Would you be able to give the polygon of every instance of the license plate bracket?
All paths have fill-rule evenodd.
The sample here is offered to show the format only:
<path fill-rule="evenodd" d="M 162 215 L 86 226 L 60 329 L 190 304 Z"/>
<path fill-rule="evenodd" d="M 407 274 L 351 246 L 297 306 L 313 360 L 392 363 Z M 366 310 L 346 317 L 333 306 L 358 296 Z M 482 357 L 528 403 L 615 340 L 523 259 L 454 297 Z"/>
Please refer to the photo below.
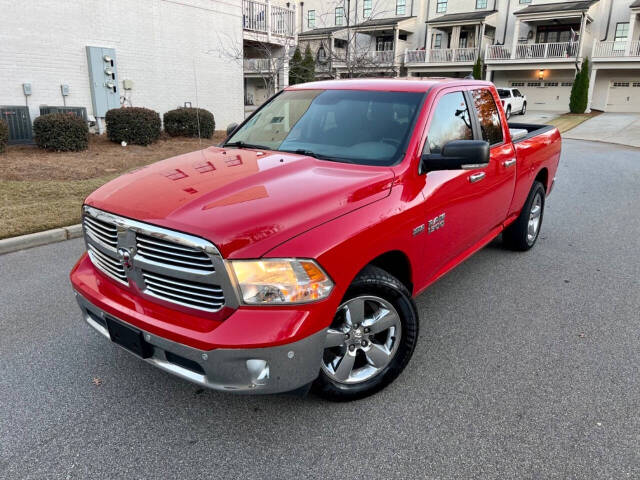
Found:
<path fill-rule="evenodd" d="M 149 358 L 152 354 L 152 346 L 144 340 L 142 332 L 115 319 L 107 316 L 105 318 L 110 337 L 113 342 L 121 346 L 141 358 Z"/>

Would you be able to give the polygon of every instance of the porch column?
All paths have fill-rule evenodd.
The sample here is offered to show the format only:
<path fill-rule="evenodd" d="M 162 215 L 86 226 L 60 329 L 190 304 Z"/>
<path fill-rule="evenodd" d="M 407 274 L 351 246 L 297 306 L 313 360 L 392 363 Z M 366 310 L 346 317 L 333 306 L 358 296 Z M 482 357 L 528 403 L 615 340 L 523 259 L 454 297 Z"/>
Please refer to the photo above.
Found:
<path fill-rule="evenodd" d="M 394 71 L 395 71 L 395 67 L 398 63 L 398 57 L 397 59 L 398 52 L 399 30 L 397 24 L 394 28 L 393 54 L 392 66 L 394 67 Z M 399 76 L 399 68 L 395 75 L 395 77 Z"/>
<path fill-rule="evenodd" d="M 630 15 L 629 25 L 629 29 L 627 43 L 625 49 L 625 56 L 629 56 L 631 52 L 631 45 L 634 39 L 635 28 L 636 18 L 636 13 L 632 12 Z"/>
<path fill-rule="evenodd" d="M 586 34 L 586 26 L 587 18 L 586 14 L 583 13 L 580 29 L 579 41 L 578 58 L 582 58 L 584 46 Z"/>
<path fill-rule="evenodd" d="M 265 23 L 268 43 L 271 43 L 271 39 L 272 35 L 271 30 L 271 16 L 272 8 L 270 0 L 265 0 L 266 5 L 266 9 L 265 15 L 266 13 Z"/>
<path fill-rule="evenodd" d="M 587 108 L 584 113 L 590 113 L 591 111 L 591 107 L 594 88 L 597 74 L 597 70 L 596 68 L 592 68 L 590 76 L 589 86 L 588 93 L 588 101 Z"/>
<path fill-rule="evenodd" d="M 459 26 L 454 26 L 452 29 L 451 33 L 450 46 L 451 49 L 455 49 L 459 47 L 459 43 L 460 37 L 461 27 Z"/>
<path fill-rule="evenodd" d="M 492 74 L 492 70 L 488 68 L 487 67 L 485 79 L 487 81 L 491 81 Z"/>
<path fill-rule="evenodd" d="M 477 44 L 478 53 L 478 57 L 482 57 L 482 49 L 484 37 L 485 36 L 486 24 L 483 22 L 481 25 L 478 43 Z"/>
<path fill-rule="evenodd" d="M 432 41 L 433 29 L 428 25 L 430 24 L 426 24 L 426 34 L 425 32 L 426 37 L 425 50 L 429 51 L 432 47 Z"/>
<path fill-rule="evenodd" d="M 520 26 L 521 21 L 517 17 L 514 26 L 512 44 L 511 54 L 511 58 L 514 59 L 516 58 L 516 52 L 518 41 Z"/>

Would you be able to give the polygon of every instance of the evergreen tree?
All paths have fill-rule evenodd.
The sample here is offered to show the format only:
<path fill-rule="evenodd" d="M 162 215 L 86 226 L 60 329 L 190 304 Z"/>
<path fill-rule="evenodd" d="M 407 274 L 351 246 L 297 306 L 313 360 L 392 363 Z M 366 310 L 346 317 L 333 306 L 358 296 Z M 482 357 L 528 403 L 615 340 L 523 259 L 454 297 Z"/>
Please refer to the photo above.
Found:
<path fill-rule="evenodd" d="M 302 69 L 301 76 L 304 80 L 302 81 L 306 82 L 315 81 L 315 60 L 311 51 L 309 44 L 307 44 L 302 62 Z"/>
<path fill-rule="evenodd" d="M 289 65 L 289 84 L 294 85 L 305 81 L 302 77 L 302 64 L 303 60 L 301 52 L 299 48 L 300 47 L 296 47 L 294 54 L 290 60 Z"/>
<path fill-rule="evenodd" d="M 482 74 L 483 70 L 482 59 L 478 56 L 473 68 L 473 75 L 474 79 L 479 80 L 481 80 L 483 76 Z"/>
<path fill-rule="evenodd" d="M 581 68 L 575 77 L 571 92 L 569 106 L 571 113 L 584 113 L 588 104 L 588 94 L 590 78 L 589 77 L 589 63 L 588 58 L 584 58 Z"/>

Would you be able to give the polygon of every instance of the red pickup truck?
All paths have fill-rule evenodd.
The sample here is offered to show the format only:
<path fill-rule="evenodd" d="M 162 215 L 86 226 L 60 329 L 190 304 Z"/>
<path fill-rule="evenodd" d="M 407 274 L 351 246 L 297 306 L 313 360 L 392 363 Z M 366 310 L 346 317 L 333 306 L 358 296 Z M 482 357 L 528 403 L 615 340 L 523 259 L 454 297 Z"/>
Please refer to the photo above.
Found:
<path fill-rule="evenodd" d="M 232 392 L 270 393 L 312 389 L 330 400 L 350 400 L 372 394 L 392 382 L 407 365 L 418 339 L 418 313 L 412 298 L 501 233 L 506 246 L 520 251 L 531 249 L 539 235 L 546 198 L 552 189 L 561 151 L 560 134 L 554 127 L 507 123 L 498 94 L 491 83 L 461 79 L 365 80 L 314 82 L 284 89 L 238 126 L 233 125 L 224 144 L 158 162 L 114 179 L 89 196 L 82 211 L 87 251 L 71 271 L 71 280 L 85 321 L 102 335 L 157 367 L 205 387 Z"/>

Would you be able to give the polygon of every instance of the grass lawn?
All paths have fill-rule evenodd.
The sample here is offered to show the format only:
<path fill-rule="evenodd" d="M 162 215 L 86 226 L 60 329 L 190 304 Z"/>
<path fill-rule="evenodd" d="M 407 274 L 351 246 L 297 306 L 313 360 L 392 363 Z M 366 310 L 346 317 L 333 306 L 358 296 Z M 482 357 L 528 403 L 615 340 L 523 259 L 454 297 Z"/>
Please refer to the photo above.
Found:
<path fill-rule="evenodd" d="M 33 146 L 10 146 L 4 154 L 0 154 L 0 239 L 79 223 L 82 204 L 87 195 L 108 181 L 131 169 L 177 155 L 200 149 L 200 140 L 192 138 L 177 138 L 165 137 L 147 147 L 133 145 L 124 147 L 108 141 L 105 136 L 92 135 L 88 150 L 81 152 L 48 152 Z M 224 132 L 216 132 L 213 139 L 202 139 L 202 148 L 219 143 L 224 137 Z"/>
<path fill-rule="evenodd" d="M 592 112 L 588 114 L 577 114 L 567 113 L 559 116 L 547 122 L 548 124 L 553 125 L 562 133 L 568 131 L 589 119 L 600 114 L 602 112 Z"/>

